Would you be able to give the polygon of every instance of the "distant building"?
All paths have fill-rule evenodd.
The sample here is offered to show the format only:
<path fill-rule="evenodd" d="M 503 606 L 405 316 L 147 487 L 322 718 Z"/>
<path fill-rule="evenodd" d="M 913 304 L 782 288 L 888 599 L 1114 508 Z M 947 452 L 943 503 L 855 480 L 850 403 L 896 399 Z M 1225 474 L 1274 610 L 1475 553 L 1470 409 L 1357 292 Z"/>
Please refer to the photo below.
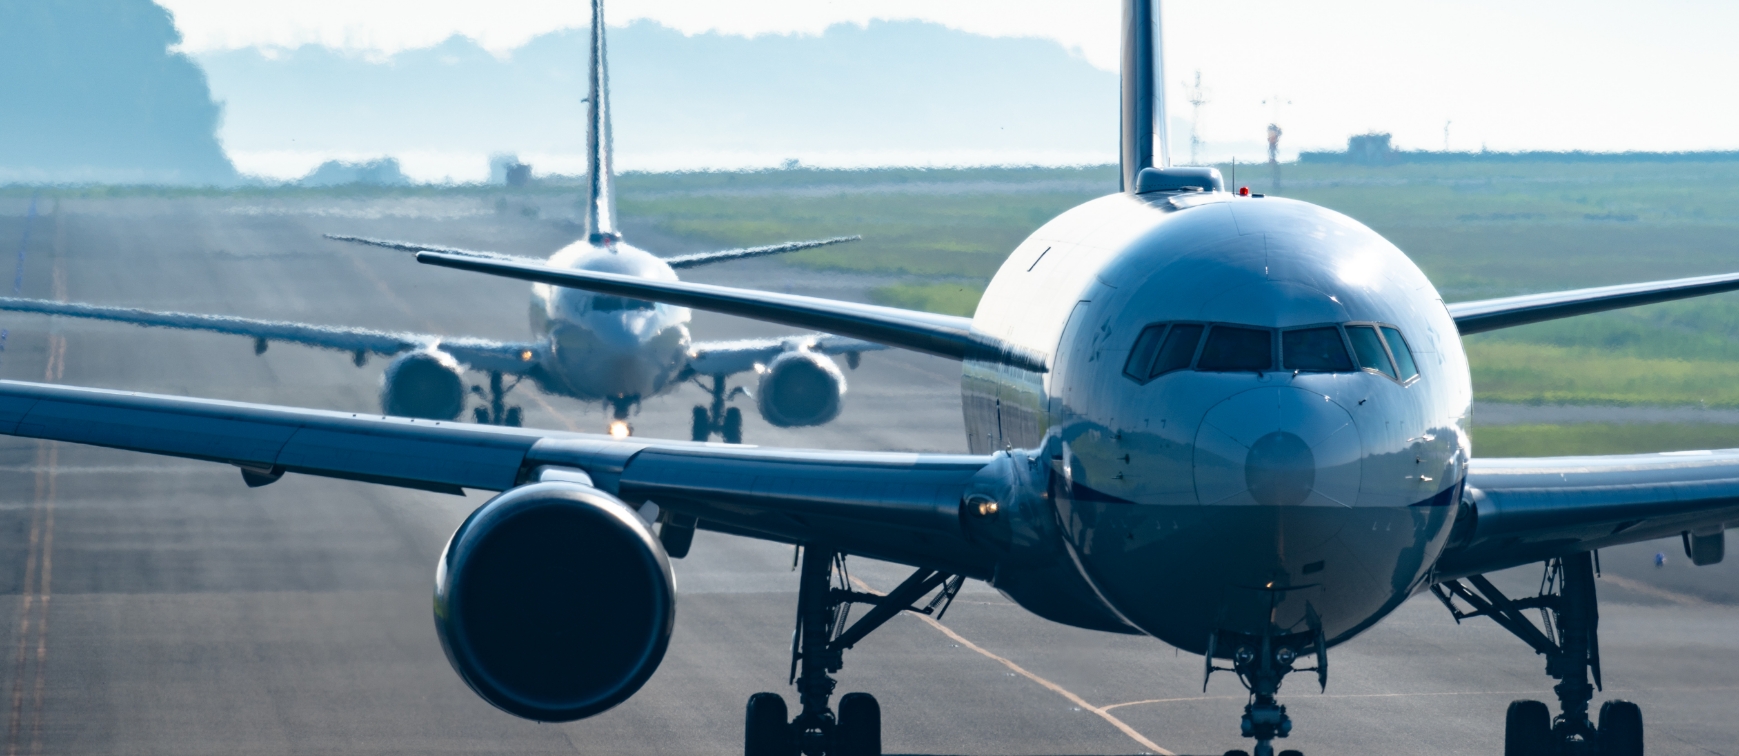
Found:
<path fill-rule="evenodd" d="M 1347 159 L 1349 163 L 1372 165 L 1382 165 L 1395 162 L 1396 152 L 1391 145 L 1391 133 L 1372 133 L 1352 136 L 1348 138 Z"/>
<path fill-rule="evenodd" d="M 297 183 L 303 186 L 318 187 L 350 185 L 387 186 L 403 186 L 412 183 L 402 171 L 396 158 L 387 157 L 371 161 L 353 163 L 334 160 L 323 163 Z"/>
<path fill-rule="evenodd" d="M 531 176 L 531 166 L 520 161 L 516 155 L 503 153 L 492 155 L 489 160 L 490 168 L 489 184 L 519 187 L 529 185 Z"/>

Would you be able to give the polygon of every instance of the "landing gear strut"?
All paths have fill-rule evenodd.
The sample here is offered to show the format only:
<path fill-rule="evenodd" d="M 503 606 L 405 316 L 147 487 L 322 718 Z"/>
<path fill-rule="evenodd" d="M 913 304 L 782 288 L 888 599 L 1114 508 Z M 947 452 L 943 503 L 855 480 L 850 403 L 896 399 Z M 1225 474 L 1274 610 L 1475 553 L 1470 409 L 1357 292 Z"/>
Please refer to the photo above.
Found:
<path fill-rule="evenodd" d="M 844 652 L 903 610 L 941 617 L 964 581 L 962 577 L 920 568 L 886 596 L 852 590 L 842 554 L 820 545 L 803 546 L 796 630 L 793 639 L 791 679 L 798 691 L 801 710 L 788 722 L 785 700 L 777 693 L 757 693 L 748 700 L 745 724 L 745 756 L 881 756 L 880 704 L 868 693 L 851 693 L 842 697 L 837 712 L 828 705 L 837 682 L 830 676 L 842 669 Z M 867 614 L 847 627 L 850 605 L 858 602 L 874 606 Z M 923 608 L 913 602 L 940 588 Z"/>
<path fill-rule="evenodd" d="M 692 412 L 692 440 L 702 442 L 710 440 L 712 434 L 717 433 L 725 443 L 742 444 L 742 413 L 737 407 L 726 408 L 725 403 L 739 392 L 746 393 L 742 388 L 727 392 L 726 385 L 726 375 L 712 375 L 712 387 L 708 390 L 711 395 L 710 407 L 696 405 Z"/>
<path fill-rule="evenodd" d="M 498 371 L 491 371 L 489 375 L 489 387 L 487 394 L 481 385 L 471 385 L 471 393 L 484 401 L 487 405 L 473 408 L 473 417 L 476 423 L 519 427 L 523 425 L 523 412 L 520 406 L 506 406 L 505 395 L 519 384 L 517 379 L 513 384 L 504 386 L 503 375 Z"/>
<path fill-rule="evenodd" d="M 1598 616 L 1593 555 L 1585 552 L 1547 561 L 1539 596 L 1517 600 L 1509 599 L 1481 574 L 1432 585 L 1432 590 L 1458 620 L 1479 616 L 1489 617 L 1547 658 L 1546 673 L 1560 682 L 1554 687 L 1561 713 L 1553 719 L 1546 705 L 1537 701 L 1512 702 L 1506 715 L 1505 756 L 1643 756 L 1641 708 L 1626 701 L 1607 701 L 1599 710 L 1598 725 L 1589 718 L 1589 703 L 1602 684 L 1598 643 Z M 1527 609 L 1541 609 L 1544 630 L 1522 614 Z M 1472 611 L 1461 611 L 1456 598 L 1472 606 Z"/>

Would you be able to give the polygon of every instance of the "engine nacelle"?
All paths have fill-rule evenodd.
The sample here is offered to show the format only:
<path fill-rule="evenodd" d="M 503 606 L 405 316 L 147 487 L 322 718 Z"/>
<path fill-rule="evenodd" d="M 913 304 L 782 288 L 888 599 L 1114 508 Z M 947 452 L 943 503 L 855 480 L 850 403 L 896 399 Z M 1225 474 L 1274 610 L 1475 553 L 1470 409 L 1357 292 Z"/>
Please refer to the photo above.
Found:
<path fill-rule="evenodd" d="M 424 350 L 404 354 L 394 359 L 383 373 L 381 398 L 383 414 L 423 419 L 448 420 L 457 419 L 464 409 L 466 397 L 461 367 L 452 356 L 436 350 Z"/>
<path fill-rule="evenodd" d="M 806 351 L 787 351 L 772 360 L 761 375 L 756 396 L 760 413 L 767 422 L 778 427 L 799 427 L 819 425 L 834 419 L 839 413 L 846 388 L 845 378 L 835 363 L 826 356 Z"/>
<path fill-rule="evenodd" d="M 506 712 L 537 721 L 566 722 L 598 714 L 629 698 L 650 678 L 664 656 L 674 623 L 675 585 L 668 558 L 647 524 L 623 502 L 595 488 L 570 481 L 527 484 L 500 494 L 474 512 L 455 532 L 438 565 L 434 606 L 435 627 L 451 665 L 478 695 Z"/>

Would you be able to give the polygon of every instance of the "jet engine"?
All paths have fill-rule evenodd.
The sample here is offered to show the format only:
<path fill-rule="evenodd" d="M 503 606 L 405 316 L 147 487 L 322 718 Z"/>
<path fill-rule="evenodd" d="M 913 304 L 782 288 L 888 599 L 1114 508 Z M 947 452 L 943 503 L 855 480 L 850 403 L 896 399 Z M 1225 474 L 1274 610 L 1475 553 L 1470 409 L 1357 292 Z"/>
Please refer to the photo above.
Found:
<path fill-rule="evenodd" d="M 845 378 L 835 363 L 826 356 L 806 351 L 787 351 L 772 360 L 761 375 L 756 396 L 760 414 L 771 424 L 778 427 L 798 427 L 820 425 L 838 416 L 846 388 Z"/>
<path fill-rule="evenodd" d="M 596 715 L 629 698 L 652 676 L 665 652 L 674 623 L 675 583 L 666 553 L 646 523 L 623 502 L 595 488 L 572 482 L 539 482 L 504 491 L 474 512 L 454 533 L 438 565 L 433 609 L 436 629 L 451 665 L 478 695 L 506 712 L 535 721 L 564 722 Z"/>
<path fill-rule="evenodd" d="M 425 419 L 450 420 L 458 418 L 464 407 L 466 398 L 461 367 L 451 355 L 435 350 L 422 350 L 401 355 L 391 362 L 383 374 L 381 399 L 383 412 L 388 415 Z"/>

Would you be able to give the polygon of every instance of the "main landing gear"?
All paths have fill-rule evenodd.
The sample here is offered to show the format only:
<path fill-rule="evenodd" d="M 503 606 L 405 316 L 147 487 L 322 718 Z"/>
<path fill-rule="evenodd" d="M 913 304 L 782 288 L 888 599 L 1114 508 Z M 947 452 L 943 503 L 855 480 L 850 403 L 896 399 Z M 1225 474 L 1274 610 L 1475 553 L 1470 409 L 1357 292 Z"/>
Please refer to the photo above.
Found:
<path fill-rule="evenodd" d="M 1540 592 L 1536 597 L 1511 600 L 1482 575 L 1435 584 L 1431 588 L 1457 620 L 1486 615 L 1547 658 L 1546 673 L 1560 682 L 1554 687 L 1561 713 L 1554 719 L 1545 703 L 1529 700 L 1511 702 L 1506 715 L 1504 756 L 1643 756 L 1643 726 L 1640 708 L 1632 702 L 1612 700 L 1600 706 L 1597 723 L 1589 719 L 1589 705 L 1595 690 L 1602 686 L 1597 631 L 1598 619 L 1594 557 L 1586 552 L 1547 561 Z M 1543 630 L 1522 614 L 1527 609 L 1542 610 Z M 1461 611 L 1456 598 L 1472 606 L 1472 611 Z"/>
<path fill-rule="evenodd" d="M 844 555 L 823 546 L 803 546 L 796 629 L 793 639 L 791 679 L 797 687 L 801 710 L 789 720 L 785 700 L 777 693 L 763 692 L 751 696 L 746 708 L 744 756 L 881 756 L 881 721 L 879 703 L 868 693 L 849 693 L 842 697 L 836 712 L 828 704 L 837 682 L 830 675 L 842 669 L 843 653 L 901 611 L 912 611 L 941 618 L 963 583 L 962 577 L 920 568 L 886 596 L 852 590 L 845 568 Z M 874 608 L 847 628 L 850 604 L 865 603 Z M 939 588 L 935 596 L 922 608 L 913 603 Z"/>
<path fill-rule="evenodd" d="M 473 409 L 473 417 L 476 423 L 517 427 L 523 426 L 523 412 L 520 406 L 506 406 L 505 395 L 519 384 L 518 378 L 513 384 L 504 386 L 503 375 L 498 371 L 491 371 L 489 375 L 489 387 L 487 394 L 481 385 L 470 386 L 471 393 L 485 402 L 485 406 L 480 406 Z"/>
<path fill-rule="evenodd" d="M 725 443 L 742 444 L 742 412 L 736 407 L 725 408 L 725 403 L 740 393 L 746 395 L 747 391 L 739 387 L 727 392 L 725 375 L 712 375 L 712 387 L 708 390 L 711 395 L 710 407 L 696 405 L 692 411 L 692 440 L 701 442 L 708 441 L 716 432 Z"/>

